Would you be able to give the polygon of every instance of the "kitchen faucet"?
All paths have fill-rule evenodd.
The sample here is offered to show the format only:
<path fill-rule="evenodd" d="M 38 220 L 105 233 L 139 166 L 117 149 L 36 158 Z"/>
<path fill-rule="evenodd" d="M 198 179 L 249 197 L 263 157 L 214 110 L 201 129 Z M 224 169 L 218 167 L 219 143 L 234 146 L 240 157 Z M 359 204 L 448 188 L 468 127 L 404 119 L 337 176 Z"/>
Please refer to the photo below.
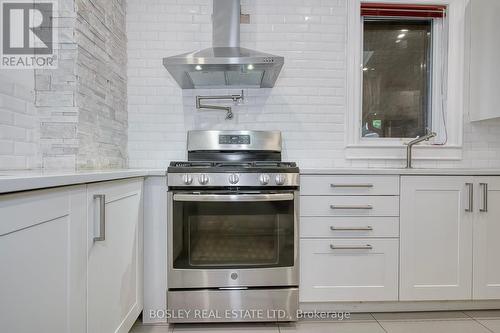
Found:
<path fill-rule="evenodd" d="M 407 146 L 407 161 L 406 168 L 408 169 L 412 168 L 412 150 L 413 146 L 424 141 L 427 141 L 434 137 L 438 136 L 437 135 L 436 133 L 429 130 L 428 130 L 427 134 L 421 137 L 419 136 L 406 144 Z"/>

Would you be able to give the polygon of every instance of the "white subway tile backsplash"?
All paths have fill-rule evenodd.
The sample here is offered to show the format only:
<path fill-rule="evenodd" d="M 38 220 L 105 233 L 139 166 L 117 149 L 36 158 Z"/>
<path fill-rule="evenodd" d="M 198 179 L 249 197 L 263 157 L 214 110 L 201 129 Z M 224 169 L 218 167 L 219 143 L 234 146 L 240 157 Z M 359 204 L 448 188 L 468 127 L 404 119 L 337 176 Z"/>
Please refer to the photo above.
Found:
<path fill-rule="evenodd" d="M 14 113 L 9 110 L 5 108 L 1 108 L 3 109 L 0 109 L 0 124 L 7 125 L 12 125 L 14 121 Z"/>
<path fill-rule="evenodd" d="M 345 143 L 345 114 L 354 110 L 346 110 L 346 80 L 347 0 L 242 0 L 242 12 L 250 15 L 250 24 L 241 24 L 241 46 L 285 56 L 285 65 L 274 89 L 245 89 L 245 104 L 234 106 L 235 118 L 229 121 L 224 119 L 224 112 L 196 110 L 193 102 L 196 95 L 238 93 L 238 89 L 226 90 L 181 90 L 162 65 L 163 57 L 207 47 L 211 44 L 211 22 L 212 0 L 128 0 L 127 7 L 128 66 L 129 156 L 131 167 L 166 167 L 171 159 L 185 159 L 185 140 L 187 131 L 193 129 L 269 129 L 282 130 L 284 137 L 284 158 L 300 162 L 300 167 L 401 167 L 401 161 L 387 160 L 378 161 L 346 160 L 344 155 Z M 466 119 L 464 129 L 464 157 L 462 161 L 417 161 L 417 165 L 423 167 L 470 167 L 477 166 L 500 167 L 500 120 L 471 125 Z"/>
<path fill-rule="evenodd" d="M 28 164 L 28 160 L 27 158 L 23 156 L 7 155 L 0 155 L 0 163 L 1 169 L 12 169 L 10 170 L 19 169 L 25 169 L 29 168 Z"/>
<path fill-rule="evenodd" d="M 15 155 L 26 156 L 32 156 L 36 154 L 37 150 L 37 144 L 33 142 L 15 142 L 14 147 L 14 151 Z"/>
<path fill-rule="evenodd" d="M 14 141 L 10 140 L 0 140 L 0 156 L 5 155 L 13 155 L 14 149 Z"/>
<path fill-rule="evenodd" d="M 10 75 L 6 73 L 0 73 L 0 170 L 13 169 L 23 169 L 37 167 L 37 158 L 36 141 L 37 133 L 36 123 L 37 119 L 34 111 L 34 101 L 33 94 L 34 80 L 33 71 L 28 71 L 15 75 Z M 28 149 L 22 149 L 24 148 L 31 147 Z"/>
<path fill-rule="evenodd" d="M 8 139 L 21 140 L 26 138 L 26 129 L 14 126 L 6 125 L 0 125 L 0 139 Z"/>
<path fill-rule="evenodd" d="M 20 114 L 19 113 L 14 115 L 14 124 L 15 126 L 27 129 L 34 129 L 36 125 L 37 127 L 38 122 L 36 118 L 32 115 Z"/>
<path fill-rule="evenodd" d="M 24 100 L 16 97 L 4 94 L 0 94 L 0 108 L 3 108 L 8 109 L 14 112 L 23 113 L 27 112 L 27 101 Z"/>
<path fill-rule="evenodd" d="M 10 80 L 6 78 L 0 80 L 0 92 L 2 95 L 6 95 L 10 96 L 14 95 L 14 90 L 15 84 Z"/>
<path fill-rule="evenodd" d="M 36 105 L 41 107 L 60 106 L 74 106 L 74 97 L 73 92 L 69 92 L 53 91 L 47 92 L 37 91 L 36 96 Z"/>

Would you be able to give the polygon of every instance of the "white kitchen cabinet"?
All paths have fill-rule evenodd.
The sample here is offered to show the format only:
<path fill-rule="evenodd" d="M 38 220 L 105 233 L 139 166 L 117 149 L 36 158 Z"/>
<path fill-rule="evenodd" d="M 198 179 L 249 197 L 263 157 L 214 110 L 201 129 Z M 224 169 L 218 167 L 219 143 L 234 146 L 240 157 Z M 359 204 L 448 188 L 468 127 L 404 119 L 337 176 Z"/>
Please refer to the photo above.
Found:
<path fill-rule="evenodd" d="M 467 300 L 472 298 L 472 253 L 473 249 L 472 238 L 473 204 L 470 200 L 474 177 L 428 176 L 403 176 L 401 181 L 400 260 L 400 300 L 408 301 L 425 300 Z"/>
<path fill-rule="evenodd" d="M 498 37 L 500 33 L 500 26 L 498 18 L 500 15 L 500 1 L 496 0 L 470 0 L 468 10 L 469 22 L 468 27 L 469 33 L 469 37 L 468 45 L 470 65 L 469 69 L 470 73 L 469 88 L 470 93 L 469 102 L 469 110 L 471 121 L 485 120 L 500 117 L 500 66 L 498 66 L 498 60 L 500 57 L 500 42 Z"/>
<path fill-rule="evenodd" d="M 143 179 L 132 179 L 92 184 L 88 186 L 87 198 L 88 208 L 88 302 L 87 333 L 96 333 L 128 332 L 142 309 L 142 278 L 143 270 L 142 263 L 143 201 L 142 197 Z M 103 213 L 105 221 L 102 221 L 101 212 Z M 102 240 L 95 238 L 103 235 Z M 104 207 L 100 206 L 103 199 Z"/>
<path fill-rule="evenodd" d="M 500 177 L 477 177 L 475 182 L 477 191 L 476 194 L 477 202 L 475 212 L 475 217 L 473 227 L 474 243 L 473 278 L 473 298 L 478 300 L 483 299 L 500 299 L 500 266 L 498 257 L 500 241 Z"/>
<path fill-rule="evenodd" d="M 304 177 L 301 181 L 300 260 L 301 264 L 300 301 L 304 303 L 311 302 L 345 302 L 398 301 L 399 247 L 399 176 L 335 175 L 312 175 Z"/>
<path fill-rule="evenodd" d="M 86 303 L 86 186 L 68 187 L 0 195 L 0 332 L 54 332 L 85 333 Z"/>
<path fill-rule="evenodd" d="M 300 243 L 301 249 L 301 269 L 300 302 L 322 302 L 333 301 L 337 302 L 352 301 L 396 301 L 398 297 L 398 239 L 302 239 Z"/>

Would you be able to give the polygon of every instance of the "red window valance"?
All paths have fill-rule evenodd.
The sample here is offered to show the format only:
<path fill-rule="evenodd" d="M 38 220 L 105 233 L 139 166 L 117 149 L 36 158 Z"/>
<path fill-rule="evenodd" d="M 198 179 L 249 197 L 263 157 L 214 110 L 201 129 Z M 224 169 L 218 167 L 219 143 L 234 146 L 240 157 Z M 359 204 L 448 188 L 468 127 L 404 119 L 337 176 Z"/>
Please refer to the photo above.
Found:
<path fill-rule="evenodd" d="M 443 5 L 412 5 L 408 4 L 386 3 L 361 3 L 361 16 L 368 16 L 391 17 L 408 17 L 431 18 L 442 18 L 446 16 L 446 11 L 447 7 Z"/>

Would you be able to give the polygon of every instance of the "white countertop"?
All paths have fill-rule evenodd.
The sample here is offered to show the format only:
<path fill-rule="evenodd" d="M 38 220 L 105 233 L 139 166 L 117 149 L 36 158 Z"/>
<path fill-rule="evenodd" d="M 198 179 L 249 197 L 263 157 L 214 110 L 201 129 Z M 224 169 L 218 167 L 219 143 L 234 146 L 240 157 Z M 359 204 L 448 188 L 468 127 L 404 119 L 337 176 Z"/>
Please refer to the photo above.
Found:
<path fill-rule="evenodd" d="M 301 175 L 453 175 L 485 176 L 500 175 L 500 169 L 462 169 L 458 168 L 452 169 L 441 169 L 437 168 L 433 169 L 384 169 L 368 168 L 362 169 L 340 168 L 327 168 L 323 169 L 319 168 L 318 169 L 312 168 L 301 168 L 300 171 Z"/>
<path fill-rule="evenodd" d="M 27 170 L 5 171 L 0 171 L 0 193 L 5 193 L 46 188 L 97 182 L 137 177 L 156 176 L 166 176 L 166 169 L 107 169 L 109 170 L 59 171 Z"/>
<path fill-rule="evenodd" d="M 166 169 L 109 169 L 106 170 L 64 171 L 22 170 L 14 171 L 0 171 L 0 193 L 5 193 L 46 188 L 71 185 L 138 177 L 157 176 L 166 176 Z M 447 175 L 494 176 L 500 176 L 500 169 L 379 169 L 371 168 L 361 169 L 339 168 L 329 168 L 323 169 L 305 168 L 300 170 L 301 174 L 305 176 L 310 175 Z"/>

